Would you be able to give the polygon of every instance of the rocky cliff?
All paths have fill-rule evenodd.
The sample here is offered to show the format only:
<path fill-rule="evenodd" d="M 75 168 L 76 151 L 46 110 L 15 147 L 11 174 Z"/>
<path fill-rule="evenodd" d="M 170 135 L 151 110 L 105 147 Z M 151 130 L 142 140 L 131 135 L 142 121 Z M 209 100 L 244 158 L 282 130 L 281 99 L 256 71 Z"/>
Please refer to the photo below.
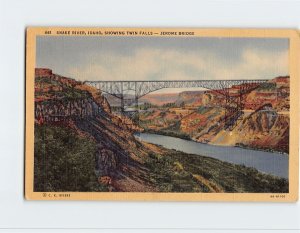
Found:
<path fill-rule="evenodd" d="M 235 127 L 230 131 L 221 130 L 216 133 L 209 138 L 208 143 L 212 144 L 221 145 L 228 145 L 246 147 L 258 149 L 282 152 L 287 153 L 289 152 L 289 115 L 285 114 L 280 114 L 270 106 L 266 105 L 257 110 L 248 115 L 249 114 L 244 114 L 238 121 Z M 201 137 L 197 139 L 197 140 L 201 140 Z"/>
<path fill-rule="evenodd" d="M 225 110 L 224 108 L 225 100 L 224 96 L 212 90 L 204 91 L 181 92 L 176 102 L 177 108 L 157 108 L 141 114 L 141 125 L 147 130 L 154 132 L 191 139 L 203 143 L 208 143 L 218 145 L 226 145 L 248 147 L 258 149 L 278 151 L 288 153 L 289 137 L 289 76 L 275 78 L 266 83 L 257 86 L 244 95 L 244 103 L 243 110 L 237 118 L 233 122 L 231 130 L 225 130 Z M 234 92 L 239 86 L 230 88 L 229 92 Z"/>
<path fill-rule="evenodd" d="M 96 145 L 96 173 L 98 177 L 98 182 L 108 186 L 110 190 L 125 190 L 130 187 L 130 191 L 147 191 L 155 189 L 148 182 L 140 182 L 146 174 L 145 170 L 141 169 L 142 157 L 147 155 L 147 148 L 134 138 L 133 133 L 139 128 L 133 124 L 131 120 L 125 117 L 121 118 L 111 113 L 110 107 L 107 101 L 98 90 L 88 86 L 69 78 L 64 77 L 37 69 L 36 71 L 35 94 L 35 121 L 37 125 L 52 125 L 70 129 L 85 138 L 88 137 L 95 141 Z"/>

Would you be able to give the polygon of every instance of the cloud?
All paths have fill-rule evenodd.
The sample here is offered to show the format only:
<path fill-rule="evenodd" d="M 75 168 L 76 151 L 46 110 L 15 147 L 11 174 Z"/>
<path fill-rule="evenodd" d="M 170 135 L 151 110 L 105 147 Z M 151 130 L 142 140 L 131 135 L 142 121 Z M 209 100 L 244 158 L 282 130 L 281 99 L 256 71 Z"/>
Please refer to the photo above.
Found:
<path fill-rule="evenodd" d="M 288 63 L 289 65 L 288 52 L 286 51 L 264 51 L 252 49 L 247 49 L 243 51 L 243 52 L 240 60 L 236 63 L 222 64 L 222 62 L 217 61 L 214 68 L 210 69 L 213 73 L 212 76 L 216 79 L 270 79 L 280 75 L 289 75 L 289 70 Z"/>
<path fill-rule="evenodd" d="M 148 49 L 139 49 L 132 55 L 122 56 L 119 54 L 93 54 L 88 56 L 82 64 L 71 68 L 67 71 L 67 75 L 69 75 L 80 80 L 158 80 L 171 80 L 194 79 L 199 79 L 201 74 L 206 71 L 207 62 L 202 55 L 200 56 L 193 53 L 184 53 L 174 50 Z"/>
<path fill-rule="evenodd" d="M 185 51 L 168 48 L 169 49 L 153 48 L 137 48 L 129 54 L 121 54 L 105 52 L 106 53 L 91 53 L 86 55 L 83 59 L 82 63 L 75 67 L 70 68 L 66 71 L 68 76 L 81 80 L 97 81 L 98 80 L 185 80 L 208 79 L 259 79 L 272 78 L 279 75 L 288 75 L 288 52 L 284 50 L 277 51 L 248 48 L 243 49 L 239 60 L 231 60 L 206 51 Z"/>

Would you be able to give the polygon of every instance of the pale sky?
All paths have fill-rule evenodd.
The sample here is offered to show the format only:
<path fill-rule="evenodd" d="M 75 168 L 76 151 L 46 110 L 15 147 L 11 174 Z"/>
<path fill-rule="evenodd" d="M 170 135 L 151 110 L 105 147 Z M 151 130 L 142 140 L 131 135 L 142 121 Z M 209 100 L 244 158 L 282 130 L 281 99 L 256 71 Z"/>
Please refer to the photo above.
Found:
<path fill-rule="evenodd" d="M 213 79 L 270 79 L 280 75 L 288 75 L 288 55 L 289 39 L 255 38 L 199 38 L 151 37 L 97 37 L 37 36 L 36 67 L 50 68 L 55 73 L 82 81 L 111 80 L 190 80 Z"/>

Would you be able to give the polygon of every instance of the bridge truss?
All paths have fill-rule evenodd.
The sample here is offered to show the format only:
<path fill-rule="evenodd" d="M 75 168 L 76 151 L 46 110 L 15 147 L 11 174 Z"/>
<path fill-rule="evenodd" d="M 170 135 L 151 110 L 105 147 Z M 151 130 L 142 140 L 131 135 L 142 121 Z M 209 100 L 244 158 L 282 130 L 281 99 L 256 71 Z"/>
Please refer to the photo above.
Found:
<path fill-rule="evenodd" d="M 123 115 L 129 115 L 130 117 L 138 115 L 138 100 L 142 97 L 152 92 L 166 88 L 202 88 L 210 90 L 223 97 L 224 101 L 219 103 L 219 107 L 224 107 L 225 111 L 224 119 L 225 129 L 231 129 L 235 121 L 242 115 L 245 103 L 245 95 L 262 84 L 270 80 L 256 79 L 258 80 L 250 79 L 244 79 L 242 80 L 183 80 L 161 81 L 86 81 L 83 83 L 94 87 L 102 92 L 109 94 L 121 100 L 120 108 Z M 134 105 L 134 111 L 125 111 L 126 107 Z M 134 95 L 125 95 L 129 91 L 133 91 Z"/>

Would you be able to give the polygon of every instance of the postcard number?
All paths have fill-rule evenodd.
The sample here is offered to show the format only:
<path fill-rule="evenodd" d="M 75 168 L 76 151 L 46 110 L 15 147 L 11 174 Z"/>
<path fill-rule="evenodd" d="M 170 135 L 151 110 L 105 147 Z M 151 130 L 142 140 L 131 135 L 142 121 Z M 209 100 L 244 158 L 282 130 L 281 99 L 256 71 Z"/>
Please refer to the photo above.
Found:
<path fill-rule="evenodd" d="M 286 198 L 286 195 L 284 194 L 279 194 L 275 195 L 270 195 L 270 198 Z"/>

